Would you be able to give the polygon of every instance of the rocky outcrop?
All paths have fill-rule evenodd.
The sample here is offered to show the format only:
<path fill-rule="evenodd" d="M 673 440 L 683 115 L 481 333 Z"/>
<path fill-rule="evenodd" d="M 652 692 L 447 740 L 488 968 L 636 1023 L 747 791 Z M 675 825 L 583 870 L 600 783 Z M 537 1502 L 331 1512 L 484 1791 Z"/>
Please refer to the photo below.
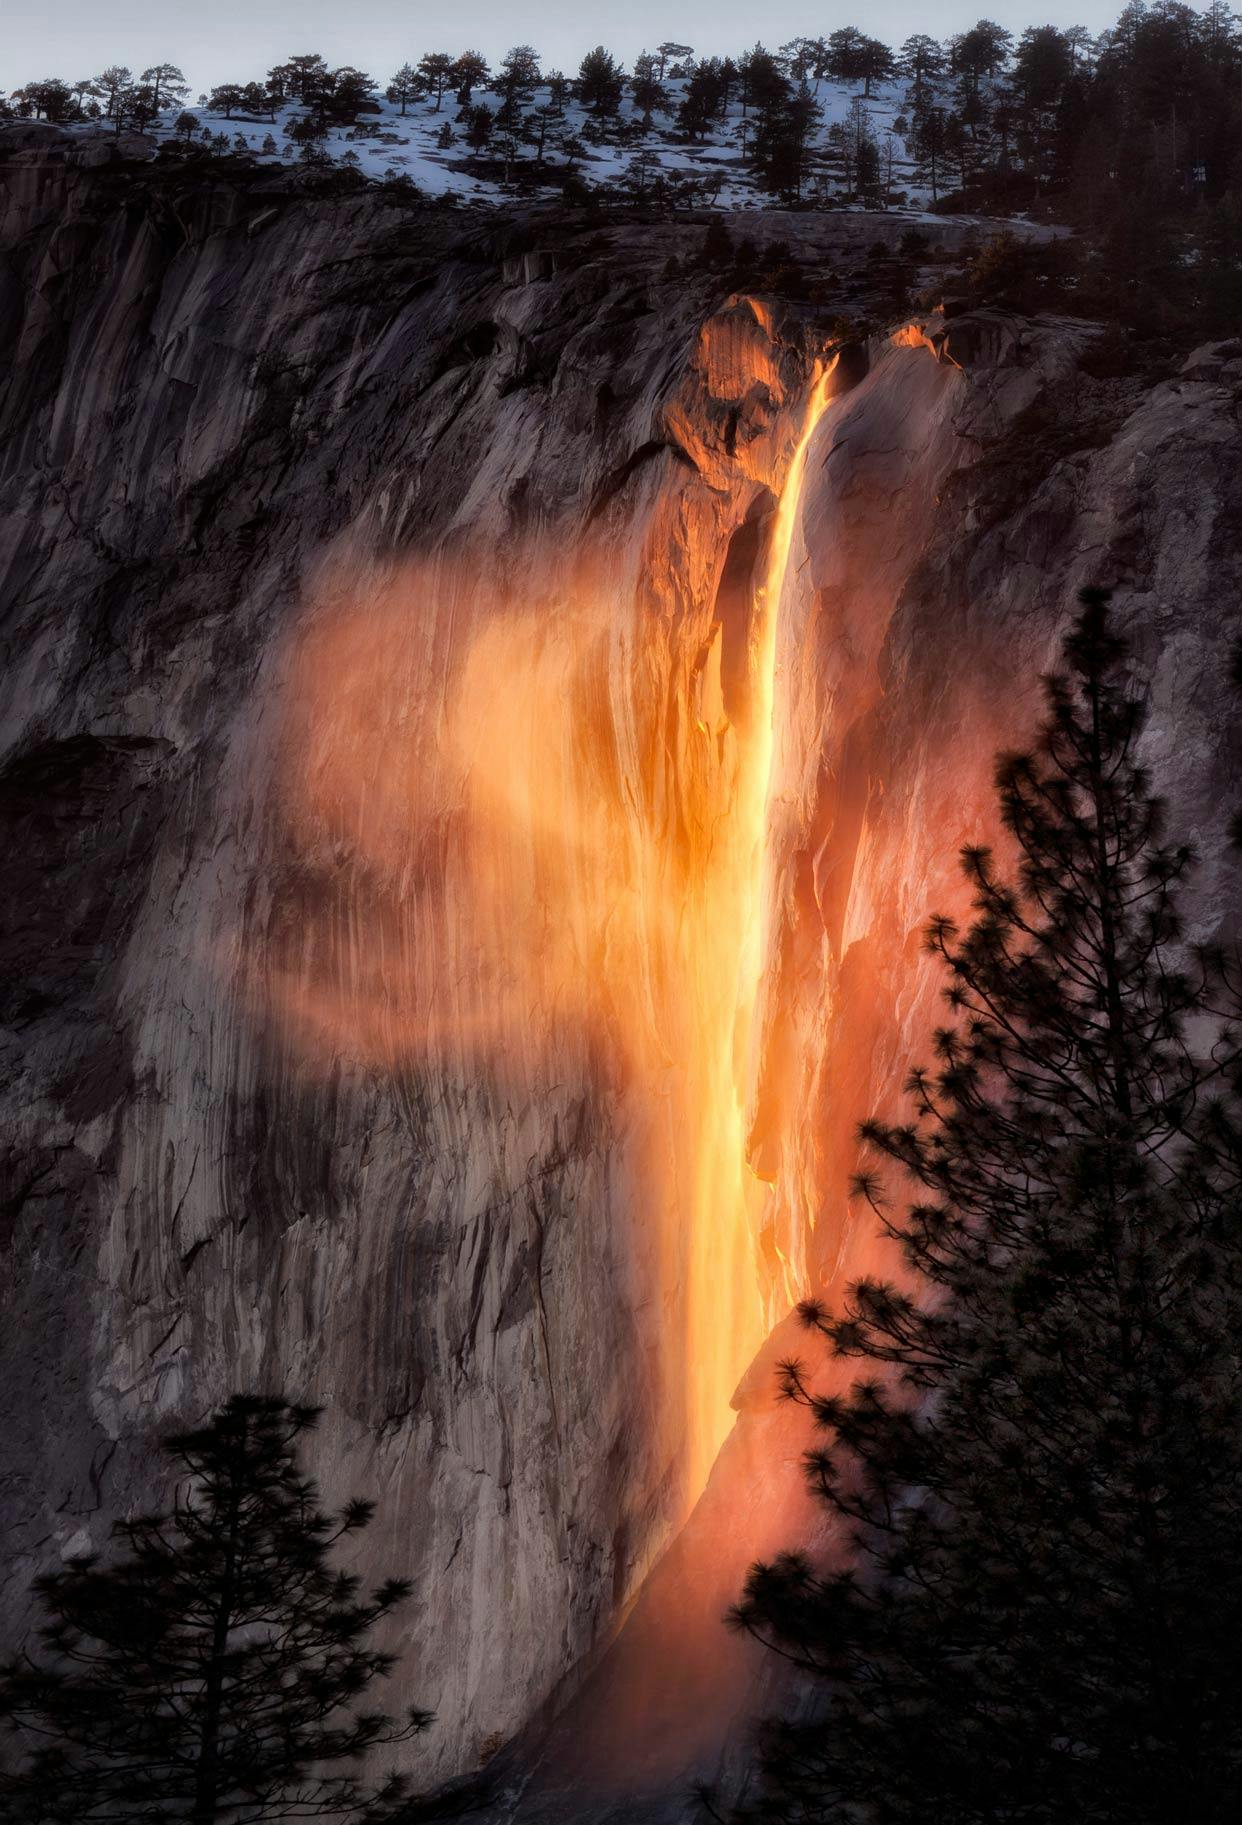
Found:
<path fill-rule="evenodd" d="M 776 625 L 766 835 L 747 826 L 765 710 L 757 605 L 772 577 L 772 527 L 819 360 L 842 339 L 841 307 L 724 296 L 709 274 L 665 273 L 685 228 L 474 216 L 357 195 L 310 197 L 285 178 L 186 177 L 125 159 L 84 167 L 44 138 L 5 157 L 0 314 L 8 377 L 0 404 L 0 824 L 4 825 L 0 1380 L 10 1416 L 0 1483 L 6 1614 L 20 1629 L 30 1574 L 89 1546 L 158 1484 L 153 1435 L 240 1384 L 290 1389 L 326 1404 L 316 1466 L 330 1494 L 379 1494 L 363 1565 L 416 1579 L 400 1677 L 440 1717 L 420 1773 L 460 1773 L 526 1730 L 504 1768 L 510 1802 L 566 1816 L 564 1737 L 540 1751 L 529 1724 L 579 1698 L 576 1724 L 642 1688 L 622 1738 L 589 1750 L 605 1786 L 677 1787 L 685 1743 L 710 1761 L 720 1732 L 684 1729 L 751 1703 L 752 1666 L 727 1648 L 716 1621 L 750 1555 L 799 1525 L 795 1436 L 771 1412 L 762 1340 L 806 1287 L 830 1290 L 875 1257 L 846 1197 L 854 1121 L 892 1101 L 935 1003 L 917 937 L 930 909 L 957 904 L 956 847 L 990 835 L 989 756 L 1028 732 L 1035 683 L 1082 582 L 1112 584 L 1153 689 L 1152 760 L 1208 858 L 1194 915 L 1203 936 L 1227 927 L 1234 894 L 1217 842 L 1236 768 L 1223 680 L 1242 564 L 1237 350 L 1205 350 L 1156 389 L 1084 375 L 1085 328 L 981 313 L 854 341 L 809 444 Z M 867 242 L 894 225 L 807 219 L 801 248 L 845 297 Z M 665 1556 L 722 1438 L 733 1388 L 738 1421 L 695 1513 Z"/>

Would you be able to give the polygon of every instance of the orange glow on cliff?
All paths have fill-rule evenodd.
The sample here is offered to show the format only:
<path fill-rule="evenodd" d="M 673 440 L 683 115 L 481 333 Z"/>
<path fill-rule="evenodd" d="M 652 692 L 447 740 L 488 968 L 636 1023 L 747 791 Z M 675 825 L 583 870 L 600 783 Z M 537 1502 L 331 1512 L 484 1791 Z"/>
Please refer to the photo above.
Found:
<path fill-rule="evenodd" d="M 594 575 L 583 560 L 555 598 L 515 611 L 498 582 L 459 558 L 408 565 L 378 581 L 335 577 L 292 658 L 284 753 L 291 892 L 260 986 L 309 1070 L 330 1053 L 396 1071 L 415 1063 L 445 1084 L 487 1084 L 496 1123 L 513 1125 L 567 1084 L 608 1089 L 631 1146 L 633 1222 L 650 1225 L 651 1295 L 661 1302 L 662 1402 L 683 1445 L 683 1500 L 693 1502 L 730 1427 L 733 1390 L 792 1291 L 761 1269 L 757 1244 L 770 1191 L 746 1159 L 753 1016 L 763 963 L 762 897 L 779 615 L 811 436 L 826 407 L 831 366 L 815 381 L 772 524 L 746 645 L 749 713 L 735 725 L 724 708 L 719 630 L 690 656 L 649 621 L 601 562 Z"/>

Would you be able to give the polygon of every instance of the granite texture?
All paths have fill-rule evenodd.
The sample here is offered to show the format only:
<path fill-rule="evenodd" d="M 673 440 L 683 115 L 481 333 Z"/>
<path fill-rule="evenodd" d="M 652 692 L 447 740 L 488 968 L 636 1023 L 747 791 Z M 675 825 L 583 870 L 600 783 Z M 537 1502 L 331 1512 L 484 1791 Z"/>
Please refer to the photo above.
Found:
<path fill-rule="evenodd" d="M 439 1713 L 416 1769 L 425 1782 L 496 1761 L 500 1811 L 530 1818 L 679 1817 L 688 1768 L 710 1769 L 769 1677 L 718 1625 L 750 1557 L 812 1527 L 798 1491 L 799 1424 L 770 1400 L 794 1297 L 832 1290 L 877 1257 L 847 1195 L 857 1118 L 892 1111 L 905 1067 L 924 1050 L 937 988 L 918 945 L 929 912 L 960 905 L 955 851 L 992 835 L 991 754 L 1029 735 L 1039 679 L 1083 583 L 1111 585 L 1151 689 L 1150 760 L 1206 856 L 1191 914 L 1197 936 L 1229 932 L 1237 884 L 1218 846 L 1239 769 L 1226 675 L 1242 571 L 1242 353 L 1218 344 L 1157 387 L 1085 375 L 1086 326 L 983 312 L 849 338 L 807 452 L 776 631 L 765 840 L 738 828 L 756 719 L 755 602 L 817 362 L 844 334 L 833 306 L 728 296 L 708 277 L 665 270 L 696 227 L 497 219 L 147 168 L 132 149 L 86 160 L 44 133 L 0 147 L 0 1021 L 0 1379 L 7 1420 L 0 1473 L 0 1604 L 10 1635 L 22 1632 L 34 1572 L 105 1541 L 109 1522 L 162 1489 L 154 1436 L 242 1385 L 324 1402 L 315 1467 L 328 1493 L 379 1496 L 361 1565 L 414 1578 L 398 1688 Z M 841 273 L 890 222 L 806 222 L 806 252 Z M 758 933 L 757 999 L 743 1032 L 730 1002 L 743 930 Z M 720 1115 L 719 1059 L 742 1036 L 745 1109 Z M 729 1414 L 737 1421 L 688 1520 Z"/>

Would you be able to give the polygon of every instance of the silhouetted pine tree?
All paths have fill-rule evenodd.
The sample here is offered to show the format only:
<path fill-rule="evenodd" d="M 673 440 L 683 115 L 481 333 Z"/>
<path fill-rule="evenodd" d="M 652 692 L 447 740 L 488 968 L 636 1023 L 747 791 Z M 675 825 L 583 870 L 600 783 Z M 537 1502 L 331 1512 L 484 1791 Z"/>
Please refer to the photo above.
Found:
<path fill-rule="evenodd" d="M 786 1393 L 809 1404 L 826 1441 L 807 1458 L 813 1488 L 837 1523 L 829 1565 L 792 1555 L 754 1569 L 735 1619 L 809 1674 L 801 1716 L 765 1727 L 756 1819 L 962 1825 L 976 1821 L 1071 1825 L 1236 1821 L 1242 1801 L 1242 1216 L 1237 993 L 1224 958 L 1182 944 L 1175 896 L 1193 863 L 1188 846 L 1164 839 L 1162 811 L 1134 751 L 1144 717 L 1102 595 L 1087 592 L 1059 675 L 1046 680 L 1047 718 L 1034 754 L 1001 757 L 996 774 L 1002 814 L 1019 859 L 1011 882 L 984 848 L 964 852 L 976 917 L 964 934 L 938 918 L 928 942 L 947 970 L 953 1023 L 935 1036 L 936 1068 L 912 1075 L 913 1122 L 863 1127 L 880 1173 L 859 1182 L 905 1259 L 901 1284 L 871 1279 L 852 1287 L 843 1318 L 804 1309 L 836 1354 L 873 1366 L 843 1397 L 816 1397 L 798 1363 L 785 1365 Z M 898 1216 L 882 1190 L 883 1163 L 894 1162 L 920 1185 L 920 1200 Z"/>
<path fill-rule="evenodd" d="M 8 1666 L 0 1683 L 0 1713 L 12 1724 L 24 1765 L 0 1776 L 3 1817 L 42 1822 L 126 1821 L 258 1825 L 258 1821 L 388 1818 L 405 1788 L 395 1777 L 373 1790 L 362 1781 L 359 1768 L 369 1749 L 405 1739 L 427 1726 L 429 1714 L 414 1711 L 399 1723 L 379 1712 L 354 1708 L 395 1658 L 367 1644 L 371 1629 L 408 1595 L 409 1585 L 391 1579 L 367 1596 L 356 1576 L 330 1567 L 332 1548 L 368 1524 L 373 1505 L 355 1500 L 335 1519 L 320 1509 L 314 1484 L 299 1471 L 296 1447 L 317 1413 L 273 1399 L 236 1396 L 201 1430 L 167 1438 L 163 1447 L 189 1482 L 172 1511 L 122 1523 L 114 1531 L 124 1553 L 113 1565 L 82 1561 L 41 1579 L 37 1588 L 47 1614 L 40 1658 Z"/>

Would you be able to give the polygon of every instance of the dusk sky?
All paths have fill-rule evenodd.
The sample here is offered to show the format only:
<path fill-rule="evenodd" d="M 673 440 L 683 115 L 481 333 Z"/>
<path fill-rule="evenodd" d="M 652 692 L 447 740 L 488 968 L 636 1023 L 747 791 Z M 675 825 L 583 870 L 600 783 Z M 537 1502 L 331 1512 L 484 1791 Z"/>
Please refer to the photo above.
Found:
<path fill-rule="evenodd" d="M 261 77 L 273 63 L 298 52 L 319 51 L 332 63 L 355 63 L 383 82 L 399 64 L 428 50 L 477 48 L 494 60 L 516 41 L 532 41 L 547 66 L 573 72 L 584 51 L 601 41 L 628 65 L 636 53 L 670 37 L 719 53 L 742 49 L 759 39 L 772 48 L 797 35 L 817 36 L 851 23 L 894 44 L 916 30 L 944 37 L 973 23 L 981 11 L 1017 31 L 1030 24 L 1084 24 L 1094 33 L 1113 21 L 1122 0 L 1031 0 L 1030 6 L 1011 0 L 999 5 L 950 4 L 931 12 L 906 0 L 876 0 L 828 13 L 804 0 L 777 0 L 760 8 L 688 0 L 672 8 L 663 0 L 636 0 L 623 7 L 562 1 L 517 7 L 512 0 L 480 0 L 442 12 L 421 11 L 391 0 L 354 8 L 333 0 L 210 0 L 210 4 L 154 3 L 149 0 L 65 0 L 53 9 L 25 2 L 10 10 L 0 49 L 0 88 L 7 91 L 32 79 L 56 74 L 72 82 L 116 61 L 135 69 L 166 59 L 181 64 L 194 94 L 220 81 Z"/>

